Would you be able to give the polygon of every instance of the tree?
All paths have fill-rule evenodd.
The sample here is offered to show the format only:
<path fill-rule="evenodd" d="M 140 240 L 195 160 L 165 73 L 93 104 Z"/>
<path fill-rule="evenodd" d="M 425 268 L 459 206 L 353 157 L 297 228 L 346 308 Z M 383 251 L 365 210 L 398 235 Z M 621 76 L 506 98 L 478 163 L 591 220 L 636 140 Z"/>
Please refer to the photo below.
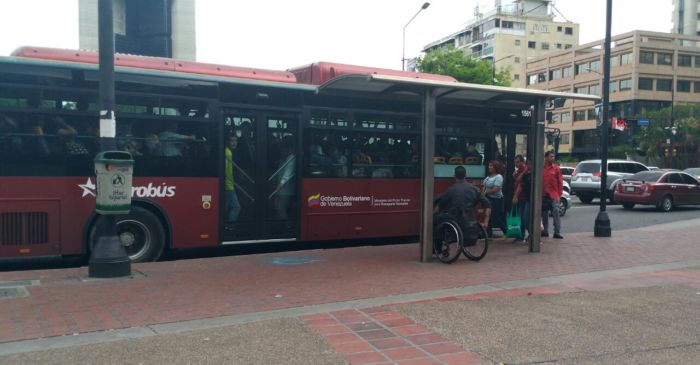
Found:
<path fill-rule="evenodd" d="M 693 105 L 675 105 L 673 109 L 673 118 L 670 117 L 672 111 L 670 107 L 652 111 L 643 110 L 640 116 L 649 120 L 649 126 L 641 127 L 639 132 L 635 137 L 640 150 L 648 156 L 658 158 L 664 157 L 664 149 L 670 147 L 665 145 L 667 139 L 672 140 L 672 148 L 682 147 L 678 157 L 686 164 L 693 165 L 698 163 L 697 158 L 700 151 L 700 107 Z M 671 129 L 673 119 L 673 124 L 676 128 L 676 134 L 673 135 Z"/>
<path fill-rule="evenodd" d="M 511 77 L 509 68 L 496 73 L 496 80 L 493 80 L 493 73 L 492 62 L 485 60 L 481 60 L 475 59 L 467 55 L 462 51 L 451 47 L 447 49 L 439 49 L 430 52 L 423 57 L 419 58 L 417 62 L 419 71 L 422 72 L 451 76 L 461 82 L 479 84 L 506 86 L 510 86 L 510 81 Z"/>

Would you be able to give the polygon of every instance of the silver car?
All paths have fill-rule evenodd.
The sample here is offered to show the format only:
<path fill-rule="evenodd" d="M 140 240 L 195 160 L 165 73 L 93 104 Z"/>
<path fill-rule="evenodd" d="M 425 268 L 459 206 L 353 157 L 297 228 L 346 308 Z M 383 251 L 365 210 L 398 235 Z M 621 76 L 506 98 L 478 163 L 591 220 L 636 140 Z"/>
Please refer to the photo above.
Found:
<path fill-rule="evenodd" d="M 581 202 L 588 204 L 596 197 L 600 197 L 601 173 L 601 160 L 587 160 L 579 163 L 572 175 L 571 188 L 578 197 Z M 644 165 L 635 161 L 608 159 L 608 168 L 606 192 L 606 197 L 612 202 L 614 197 L 613 193 L 617 183 L 623 179 L 629 177 L 638 172 L 650 170 Z"/>

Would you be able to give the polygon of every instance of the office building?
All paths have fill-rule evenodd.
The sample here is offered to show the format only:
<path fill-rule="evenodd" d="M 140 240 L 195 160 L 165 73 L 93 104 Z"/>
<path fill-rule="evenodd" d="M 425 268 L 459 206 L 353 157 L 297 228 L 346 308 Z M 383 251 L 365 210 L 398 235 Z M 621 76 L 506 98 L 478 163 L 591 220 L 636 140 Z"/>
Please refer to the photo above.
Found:
<path fill-rule="evenodd" d="M 700 48 L 687 44 L 700 44 L 700 37 L 642 31 L 635 31 L 612 37 L 610 92 L 611 116 L 635 120 L 643 110 L 656 110 L 675 104 L 700 103 Z M 604 39 L 567 50 L 552 53 L 532 59 L 527 64 L 527 87 L 535 89 L 602 95 Z M 583 159 L 595 157 L 598 153 L 599 137 L 597 133 L 596 114 L 593 102 L 567 101 L 563 108 L 555 109 L 547 126 L 559 129 L 561 134 L 559 152 Z M 630 122 L 630 129 L 623 132 L 613 131 L 613 143 L 627 143 L 629 136 L 635 133 L 638 126 Z"/>
<path fill-rule="evenodd" d="M 195 0 L 113 0 L 115 43 L 115 52 L 141 55 L 174 58 L 186 60 L 196 60 Z M 79 45 L 80 49 L 93 50 L 98 50 L 98 27 L 97 6 L 98 0 L 79 0 Z"/>
<path fill-rule="evenodd" d="M 494 9 L 482 14 L 477 6 L 475 10 L 475 17 L 461 30 L 425 46 L 423 51 L 427 53 L 433 50 L 448 47 L 458 48 L 475 58 L 491 60 L 498 70 L 510 68 L 512 80 L 511 87 L 525 87 L 526 64 L 528 59 L 553 51 L 569 49 L 579 44 L 579 25 L 575 23 L 555 21 L 553 0 L 516 0 L 509 4 L 503 6 L 500 0 L 496 0 Z"/>

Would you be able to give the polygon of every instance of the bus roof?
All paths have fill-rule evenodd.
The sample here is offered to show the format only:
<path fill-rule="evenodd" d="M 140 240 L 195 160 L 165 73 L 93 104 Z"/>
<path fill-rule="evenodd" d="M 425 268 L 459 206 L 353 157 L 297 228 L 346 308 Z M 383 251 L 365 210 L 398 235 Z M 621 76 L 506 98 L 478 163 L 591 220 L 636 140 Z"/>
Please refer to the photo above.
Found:
<path fill-rule="evenodd" d="M 352 65 L 326 62 L 317 62 L 310 64 L 297 67 L 287 70 L 295 75 L 299 83 L 303 83 L 315 85 L 321 85 L 332 79 L 345 75 L 354 74 L 379 74 L 389 76 L 396 76 L 409 78 L 449 82 L 456 82 L 455 78 L 448 76 L 424 73 L 412 72 Z"/>
<path fill-rule="evenodd" d="M 115 66 L 178 72 L 216 76 L 288 83 L 297 83 L 295 75 L 291 72 L 221 65 L 204 63 L 157 57 L 142 56 L 116 53 L 115 58 Z M 41 47 L 19 47 L 10 56 L 18 57 L 81 63 L 99 64 L 98 53 L 93 51 L 60 49 Z"/>

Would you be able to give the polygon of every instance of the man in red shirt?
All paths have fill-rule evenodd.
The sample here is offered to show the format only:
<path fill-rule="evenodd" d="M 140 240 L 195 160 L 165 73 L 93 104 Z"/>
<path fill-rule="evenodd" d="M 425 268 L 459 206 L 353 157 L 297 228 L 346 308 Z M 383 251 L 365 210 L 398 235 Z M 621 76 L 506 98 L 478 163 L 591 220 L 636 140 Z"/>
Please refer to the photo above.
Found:
<path fill-rule="evenodd" d="M 554 162 L 555 157 L 553 151 L 548 151 L 545 155 L 545 163 L 543 169 L 543 213 L 542 211 L 543 228 L 542 237 L 548 237 L 549 215 L 550 210 L 553 218 L 554 228 L 554 232 L 553 237 L 557 239 L 562 239 L 561 232 L 561 226 L 559 212 L 560 199 L 563 193 L 563 176 L 561 170 Z M 551 204 L 546 203 L 547 198 L 551 199 Z"/>

